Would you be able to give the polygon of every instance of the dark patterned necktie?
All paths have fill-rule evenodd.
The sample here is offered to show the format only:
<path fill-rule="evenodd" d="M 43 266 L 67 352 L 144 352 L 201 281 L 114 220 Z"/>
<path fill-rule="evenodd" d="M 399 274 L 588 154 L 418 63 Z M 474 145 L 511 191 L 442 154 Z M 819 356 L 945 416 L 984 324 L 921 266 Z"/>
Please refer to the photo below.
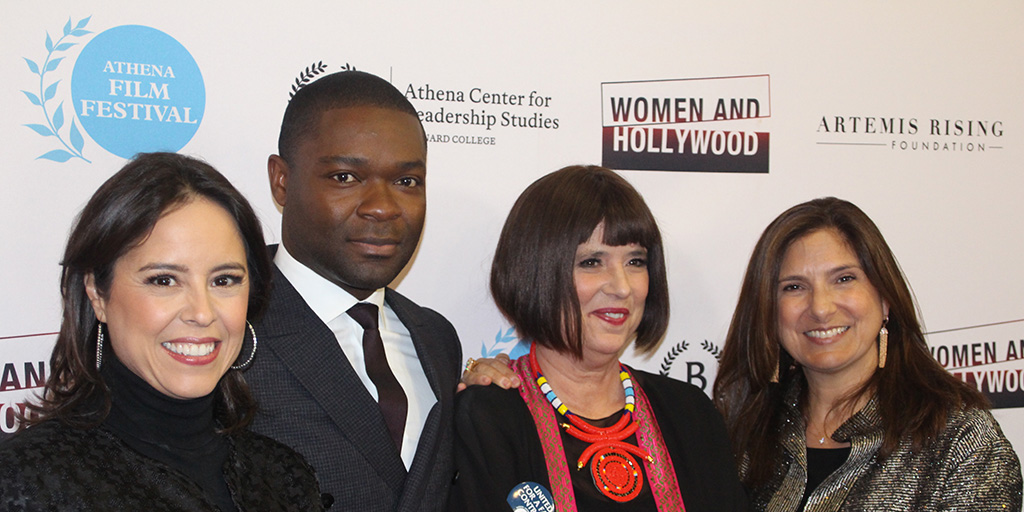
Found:
<path fill-rule="evenodd" d="M 400 454 L 408 406 L 408 401 L 405 393 L 388 364 L 378 326 L 378 306 L 367 303 L 358 303 L 346 312 L 364 329 L 363 340 L 364 357 L 367 374 L 377 389 L 379 406 L 391 436 Z"/>

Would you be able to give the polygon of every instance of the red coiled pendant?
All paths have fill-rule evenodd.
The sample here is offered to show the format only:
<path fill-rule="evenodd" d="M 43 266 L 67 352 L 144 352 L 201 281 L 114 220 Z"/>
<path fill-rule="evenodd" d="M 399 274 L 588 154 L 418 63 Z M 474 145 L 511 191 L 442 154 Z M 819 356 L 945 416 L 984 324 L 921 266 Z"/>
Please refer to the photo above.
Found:
<path fill-rule="evenodd" d="M 629 454 L 609 447 L 598 450 L 591 462 L 591 475 L 598 490 L 611 499 L 618 502 L 627 502 L 638 496 L 643 486 L 643 476 L 636 460 Z"/>

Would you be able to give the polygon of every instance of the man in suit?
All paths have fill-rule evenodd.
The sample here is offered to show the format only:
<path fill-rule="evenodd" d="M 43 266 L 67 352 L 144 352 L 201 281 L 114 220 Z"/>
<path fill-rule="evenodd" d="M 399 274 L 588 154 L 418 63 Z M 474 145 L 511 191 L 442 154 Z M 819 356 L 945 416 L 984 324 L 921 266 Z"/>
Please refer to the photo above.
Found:
<path fill-rule="evenodd" d="M 271 248 L 275 263 L 274 286 L 267 312 L 255 328 L 259 339 L 257 356 L 246 374 L 260 408 L 252 429 L 288 444 L 303 454 L 316 470 L 325 502 L 335 510 L 384 511 L 443 511 L 452 477 L 453 400 L 459 378 L 461 349 L 454 327 L 438 313 L 421 307 L 387 287 L 409 262 L 420 238 L 425 212 L 426 136 L 416 112 L 404 95 L 383 79 L 362 72 L 342 72 L 323 77 L 300 89 L 287 106 L 279 139 L 279 154 L 269 156 L 268 171 L 273 198 L 282 208 L 282 244 Z M 357 302 L 377 306 L 362 319 L 354 312 Z"/>

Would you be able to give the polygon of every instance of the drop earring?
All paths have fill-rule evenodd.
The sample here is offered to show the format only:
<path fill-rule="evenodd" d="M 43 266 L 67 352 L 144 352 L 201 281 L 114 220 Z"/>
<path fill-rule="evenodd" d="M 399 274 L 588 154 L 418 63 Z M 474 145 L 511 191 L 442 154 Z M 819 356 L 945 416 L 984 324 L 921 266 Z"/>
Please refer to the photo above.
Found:
<path fill-rule="evenodd" d="M 103 327 L 103 322 L 97 324 L 97 334 L 95 367 L 98 371 L 101 367 L 103 354 L 103 344 L 104 340 Z"/>
<path fill-rule="evenodd" d="M 888 317 L 885 318 L 879 332 L 879 353 L 878 368 L 884 368 L 886 362 L 887 356 L 888 332 L 886 325 L 888 321 Z"/>

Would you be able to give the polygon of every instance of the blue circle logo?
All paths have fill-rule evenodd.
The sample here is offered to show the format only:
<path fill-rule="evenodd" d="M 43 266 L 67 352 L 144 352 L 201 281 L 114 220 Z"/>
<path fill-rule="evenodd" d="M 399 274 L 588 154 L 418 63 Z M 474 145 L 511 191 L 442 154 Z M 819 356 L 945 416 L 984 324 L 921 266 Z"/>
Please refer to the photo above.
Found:
<path fill-rule="evenodd" d="M 139 152 L 162 151 L 178 151 L 190 141 L 198 129 L 205 111 L 205 86 L 199 67 L 189 52 L 175 39 L 163 32 L 146 26 L 127 25 L 111 28 L 97 35 L 84 47 L 75 63 L 72 78 L 71 91 L 75 110 L 80 123 L 95 142 L 108 151 L 124 158 L 130 158 Z"/>

